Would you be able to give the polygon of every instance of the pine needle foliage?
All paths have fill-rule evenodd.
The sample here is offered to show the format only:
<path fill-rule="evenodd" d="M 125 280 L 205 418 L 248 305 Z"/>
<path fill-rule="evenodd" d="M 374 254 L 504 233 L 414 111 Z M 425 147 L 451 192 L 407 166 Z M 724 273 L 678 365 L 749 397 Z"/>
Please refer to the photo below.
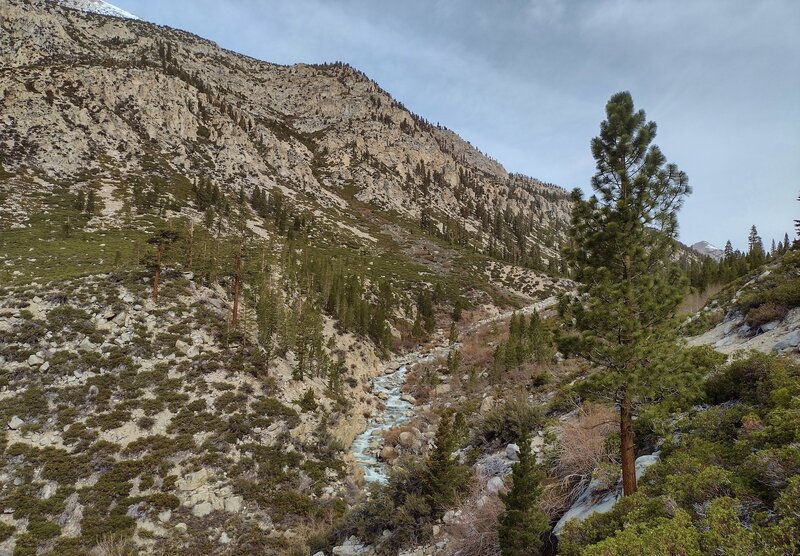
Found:
<path fill-rule="evenodd" d="M 545 477 L 544 473 L 536 463 L 535 458 L 531 451 L 529 438 L 527 436 L 520 442 L 519 461 L 513 465 L 512 474 L 513 482 L 509 492 L 499 494 L 505 506 L 505 510 L 498 518 L 498 534 L 502 556 L 519 556 L 540 554 L 543 544 L 542 535 L 549 530 L 549 520 L 547 515 L 537 504 L 542 491 L 541 484 Z"/>
<path fill-rule="evenodd" d="M 644 110 L 635 110 L 631 93 L 621 92 L 612 96 L 606 106 L 606 120 L 601 123 L 600 135 L 592 140 L 591 147 L 597 170 L 591 182 L 594 194 L 585 200 L 578 189 L 572 194 L 575 201 L 569 255 L 584 299 L 573 305 L 577 328 L 582 332 L 579 353 L 604 370 L 599 381 L 620 407 L 621 421 L 623 476 L 626 495 L 636 490 L 635 483 L 631 401 L 640 385 L 645 388 L 661 347 L 668 345 L 669 324 L 685 292 L 687 282 L 674 259 L 678 227 L 677 213 L 690 190 L 686 174 L 668 162 L 658 147 L 651 144 L 656 135 L 656 123 L 647 121 Z"/>

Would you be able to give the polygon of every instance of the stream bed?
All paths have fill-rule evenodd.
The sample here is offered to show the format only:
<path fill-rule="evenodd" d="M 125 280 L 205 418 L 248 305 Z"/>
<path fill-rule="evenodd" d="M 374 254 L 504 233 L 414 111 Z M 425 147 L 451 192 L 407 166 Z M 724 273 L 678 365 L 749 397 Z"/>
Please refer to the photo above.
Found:
<path fill-rule="evenodd" d="M 387 479 L 385 465 L 378 458 L 379 445 L 383 432 L 408 421 L 413 414 L 413 405 L 402 398 L 402 388 L 405 382 L 408 369 L 407 363 L 395 370 L 378 376 L 373 379 L 373 393 L 386 395 L 385 408 L 380 414 L 369 419 L 366 430 L 355 438 L 351 448 L 355 461 L 363 471 L 365 483 L 376 482 L 384 483 Z"/>
<path fill-rule="evenodd" d="M 378 414 L 368 419 L 365 431 L 355 438 L 351 447 L 351 452 L 358 466 L 362 469 L 365 483 L 377 482 L 385 483 L 387 479 L 387 465 L 378 458 L 382 436 L 385 431 L 408 422 L 415 413 L 414 405 L 404 399 L 402 390 L 406 380 L 409 369 L 418 363 L 431 361 L 440 357 L 446 357 L 449 352 L 460 344 L 440 346 L 425 354 L 414 353 L 407 356 L 404 363 L 396 363 L 388 368 L 386 373 L 377 376 L 372 380 L 373 393 L 383 399 L 384 409 Z"/>

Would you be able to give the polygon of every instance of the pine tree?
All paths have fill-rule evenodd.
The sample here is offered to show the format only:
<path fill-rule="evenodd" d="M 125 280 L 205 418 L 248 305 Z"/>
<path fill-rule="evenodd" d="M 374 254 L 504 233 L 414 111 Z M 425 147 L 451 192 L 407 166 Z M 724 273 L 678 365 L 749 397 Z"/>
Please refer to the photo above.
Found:
<path fill-rule="evenodd" d="M 794 223 L 795 223 L 796 233 L 799 238 L 800 236 L 800 220 L 795 220 Z M 800 196 L 798 196 L 797 200 L 800 201 Z M 788 236 L 787 234 L 787 238 L 788 240 Z"/>
<path fill-rule="evenodd" d="M 83 191 L 79 191 L 77 196 L 73 203 L 73 207 L 78 211 L 83 212 L 85 208 L 86 204 L 86 199 L 85 195 Z"/>
<path fill-rule="evenodd" d="M 600 125 L 600 135 L 592 140 L 591 148 L 598 169 L 591 182 L 595 194 L 585 201 L 579 189 L 573 192 L 574 207 L 569 254 L 586 299 L 573 306 L 577 328 L 583 332 L 578 345 L 580 353 L 603 370 L 598 379 L 606 392 L 613 397 L 620 411 L 621 458 L 624 495 L 636 492 L 633 422 L 633 403 L 637 385 L 647 382 L 649 366 L 661 340 L 668 337 L 668 326 L 685 292 L 686 280 L 676 263 L 671 260 L 676 245 L 677 213 L 690 189 L 687 176 L 673 164 L 669 164 L 657 146 L 651 144 L 656 134 L 656 123 L 647 121 L 644 111 L 635 112 L 631 93 L 624 92 L 613 95 L 606 106 L 607 119 Z"/>
<path fill-rule="evenodd" d="M 506 510 L 498 516 L 498 536 L 502 556 L 522 556 L 540 554 L 542 546 L 542 535 L 549 530 L 549 520 L 547 515 L 537 504 L 542 491 L 541 484 L 545 477 L 543 472 L 537 464 L 531 451 L 529 438 L 527 436 L 520 442 L 519 461 L 514 464 L 512 470 L 512 486 L 508 492 L 500 495 Z"/>
<path fill-rule="evenodd" d="M 87 197 L 86 204 L 85 212 L 90 216 L 94 215 L 96 208 L 96 194 L 94 190 L 90 189 Z"/>
<path fill-rule="evenodd" d="M 267 284 L 265 283 L 262 287 L 261 293 L 259 297 L 256 309 L 259 332 L 259 342 L 265 353 L 265 359 L 268 367 L 277 352 L 278 339 L 277 336 L 281 329 L 281 325 L 284 317 L 282 299 L 281 301 L 280 293 L 273 288 L 271 283 Z"/>
<path fill-rule="evenodd" d="M 426 462 L 426 474 L 425 489 L 431 506 L 440 514 L 457 499 L 458 495 L 464 491 L 468 484 L 469 476 L 468 468 L 458 463 L 451 454 L 458 449 L 460 432 L 456 426 L 458 419 L 454 419 L 452 412 L 446 411 L 441 417 L 434 440 L 434 446 L 430 453 Z"/>
<path fill-rule="evenodd" d="M 763 247 L 761 238 L 758 234 L 757 229 L 755 225 L 753 225 L 749 234 L 748 239 L 749 252 L 753 252 L 755 250 L 760 248 L 763 252 Z"/>
<path fill-rule="evenodd" d="M 724 249 L 723 260 L 727 260 L 734 256 L 734 251 L 730 240 L 728 240 L 725 245 Z"/>
<path fill-rule="evenodd" d="M 178 240 L 180 236 L 177 232 L 170 230 L 159 230 L 146 242 L 155 246 L 156 250 L 155 256 L 152 265 L 154 272 L 154 278 L 152 292 L 152 298 L 158 298 L 158 293 L 162 259 L 163 255 L 169 248 L 172 244 Z"/>
<path fill-rule="evenodd" d="M 449 345 L 452 346 L 458 341 L 458 331 L 455 320 L 451 324 L 449 333 L 448 337 Z"/>
<path fill-rule="evenodd" d="M 231 324 L 235 328 L 238 323 L 238 314 L 242 277 L 242 266 L 244 235 L 241 235 L 237 243 L 237 247 L 234 259 L 234 284 L 232 316 Z"/>

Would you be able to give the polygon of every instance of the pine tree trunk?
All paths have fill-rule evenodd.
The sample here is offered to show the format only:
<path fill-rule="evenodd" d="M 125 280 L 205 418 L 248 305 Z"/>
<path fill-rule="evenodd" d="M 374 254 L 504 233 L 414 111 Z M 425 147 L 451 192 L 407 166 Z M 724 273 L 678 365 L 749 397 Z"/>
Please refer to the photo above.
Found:
<path fill-rule="evenodd" d="M 190 219 L 189 228 L 188 255 L 188 261 L 187 265 L 190 272 L 193 265 L 193 242 L 194 238 L 193 233 L 193 223 Z"/>
<path fill-rule="evenodd" d="M 161 267 L 162 243 L 159 243 L 156 254 L 156 262 L 154 276 L 154 280 L 152 294 L 152 298 L 155 299 L 158 297 L 159 280 Z"/>
<path fill-rule="evenodd" d="M 239 292 L 240 292 L 240 258 L 237 253 L 236 263 L 236 267 L 234 279 L 234 298 L 233 305 L 232 324 L 235 328 L 238 320 Z"/>
<path fill-rule="evenodd" d="M 623 482 L 623 494 L 627 496 L 635 493 L 637 489 L 637 482 L 635 468 L 635 461 L 634 440 L 631 403 L 626 388 L 623 388 L 620 403 L 620 424 L 621 446 L 621 462 Z"/>

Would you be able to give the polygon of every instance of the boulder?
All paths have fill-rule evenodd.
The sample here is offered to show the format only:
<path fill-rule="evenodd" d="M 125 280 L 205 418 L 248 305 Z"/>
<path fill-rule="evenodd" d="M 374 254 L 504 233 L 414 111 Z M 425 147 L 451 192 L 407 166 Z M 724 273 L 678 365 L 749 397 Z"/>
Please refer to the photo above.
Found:
<path fill-rule="evenodd" d="M 13 416 L 11 420 L 10 420 L 8 424 L 8 428 L 12 430 L 18 430 L 24 423 L 24 421 L 17 416 Z"/>
<path fill-rule="evenodd" d="M 192 514 L 196 517 L 204 517 L 208 515 L 213 511 L 213 507 L 211 503 L 207 502 L 203 502 L 196 505 L 192 508 Z"/>
<path fill-rule="evenodd" d="M 180 490 L 189 492 L 197 490 L 204 486 L 209 482 L 210 474 L 206 468 L 199 471 L 188 475 L 183 480 L 178 482 L 178 486 Z"/>
<path fill-rule="evenodd" d="M 243 500 L 242 496 L 232 496 L 224 499 L 224 511 L 231 513 L 237 513 L 241 511 Z"/>
<path fill-rule="evenodd" d="M 186 342 L 180 339 L 176 341 L 175 348 L 181 353 L 185 355 L 187 354 L 191 346 Z"/>
<path fill-rule="evenodd" d="M 450 384 L 444 383 L 446 384 L 441 384 L 437 386 L 434 390 L 434 394 L 439 395 L 445 394 L 450 392 L 452 388 Z"/>
<path fill-rule="evenodd" d="M 398 454 L 394 447 L 390 446 L 384 446 L 380 452 L 379 456 L 381 460 L 385 461 L 390 462 L 394 460 L 398 457 Z"/>
<path fill-rule="evenodd" d="M 509 460 L 514 461 L 519 461 L 519 453 L 520 449 L 518 445 L 513 443 L 507 445 L 506 450 L 506 456 Z"/>
<path fill-rule="evenodd" d="M 365 556 L 374 554 L 374 551 L 371 546 L 364 545 L 361 541 L 354 536 L 350 536 L 342 545 L 333 548 L 332 552 L 333 556 Z"/>
<path fill-rule="evenodd" d="M 490 411 L 494 408 L 495 404 L 495 398 L 492 396 L 486 396 L 482 401 L 479 410 L 480 413 L 486 413 Z"/>
<path fill-rule="evenodd" d="M 42 500 L 47 500 L 51 498 L 55 494 L 58 489 L 58 483 L 50 481 L 45 484 L 40 491 L 39 496 Z"/>
<path fill-rule="evenodd" d="M 31 354 L 27 360 L 28 365 L 32 367 L 37 366 L 38 366 L 44 363 L 44 360 L 36 354 Z"/>
<path fill-rule="evenodd" d="M 487 490 L 492 493 L 496 493 L 499 492 L 505 488 L 504 480 L 500 477 L 491 477 L 487 482 Z"/>
<path fill-rule="evenodd" d="M 789 334 L 779 341 L 773 346 L 772 351 L 775 353 L 800 345 L 800 330 L 796 330 Z"/>
<path fill-rule="evenodd" d="M 160 522 L 165 523 L 169 522 L 172 516 L 172 511 L 168 509 L 168 510 L 163 511 L 158 514 L 158 518 Z"/>
<path fill-rule="evenodd" d="M 762 333 L 764 332 L 768 332 L 772 330 L 773 330 L 779 326 L 779 321 L 775 320 L 761 325 L 759 329 Z"/>
<path fill-rule="evenodd" d="M 451 525 L 459 522 L 461 515 L 461 511 L 452 510 L 448 510 L 443 516 L 442 521 L 446 524 Z"/>
<path fill-rule="evenodd" d="M 404 431 L 400 433 L 398 440 L 401 446 L 405 448 L 409 448 L 413 446 L 414 442 L 414 435 L 410 432 Z"/>

